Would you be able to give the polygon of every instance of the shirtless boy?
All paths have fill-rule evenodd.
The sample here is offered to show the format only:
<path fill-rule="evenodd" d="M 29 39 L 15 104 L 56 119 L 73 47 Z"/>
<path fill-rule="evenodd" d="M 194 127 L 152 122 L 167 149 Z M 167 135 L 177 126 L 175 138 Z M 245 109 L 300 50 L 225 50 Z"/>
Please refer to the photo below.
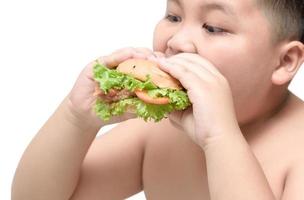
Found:
<path fill-rule="evenodd" d="M 12 200 L 78 200 L 123 199 L 143 190 L 147 199 L 158 200 L 202 200 L 304 200 L 304 105 L 302 101 L 288 92 L 287 87 L 304 60 L 303 29 L 304 0 L 168 0 L 166 15 L 157 25 L 155 29 L 153 51 L 143 48 L 126 48 L 97 59 L 111 68 L 130 58 L 143 58 L 155 60 L 160 64 L 162 69 L 178 79 L 187 90 L 193 106 L 185 111 L 172 113 L 169 118 L 158 123 L 146 122 L 131 115 L 125 115 L 104 123 L 95 116 L 91 108 L 95 100 L 92 95 L 95 85 L 92 79 L 92 67 L 96 61 L 91 63 L 83 70 L 71 91 L 35 137 L 26 150 L 17 168 L 12 187 Z M 101 127 L 116 122 L 122 122 L 108 133 L 96 139 L 96 134 Z"/>

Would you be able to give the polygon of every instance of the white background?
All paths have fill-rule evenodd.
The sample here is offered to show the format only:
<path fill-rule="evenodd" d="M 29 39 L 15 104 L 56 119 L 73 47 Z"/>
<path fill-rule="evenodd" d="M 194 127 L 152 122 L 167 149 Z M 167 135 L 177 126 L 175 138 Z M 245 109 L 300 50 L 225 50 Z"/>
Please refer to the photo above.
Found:
<path fill-rule="evenodd" d="M 10 199 L 10 193 L 11 181 L 18 162 L 25 148 L 41 126 L 49 117 L 70 89 L 82 68 L 89 62 L 102 55 L 106 55 L 119 48 L 129 46 L 142 46 L 152 48 L 152 37 L 155 24 L 163 16 L 165 7 L 165 0 L 88 0 L 84 1 L 70 0 L 54 0 L 50 1 L 42 0 L 0 0 L 0 89 L 1 93 L 0 108 L 0 199 Z M 304 82 L 304 68 L 292 84 L 291 89 L 304 98 L 302 87 Z M 144 199 L 144 195 L 141 193 L 132 199 Z"/>

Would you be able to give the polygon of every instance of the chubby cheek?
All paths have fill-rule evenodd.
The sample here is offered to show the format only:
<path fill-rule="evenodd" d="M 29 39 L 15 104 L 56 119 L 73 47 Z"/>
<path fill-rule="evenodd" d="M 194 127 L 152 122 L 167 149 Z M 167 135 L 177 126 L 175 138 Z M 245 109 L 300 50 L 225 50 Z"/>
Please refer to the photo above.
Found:
<path fill-rule="evenodd" d="M 259 59 L 263 53 L 263 50 L 255 47 L 247 40 L 240 38 L 230 38 L 222 40 L 206 42 L 204 46 L 199 53 L 201 55 L 212 62 L 222 74 L 223 74 L 233 87 L 238 87 L 239 84 L 248 84 L 252 81 L 259 77 L 260 75 L 255 76 L 258 71 L 262 68 L 263 60 Z"/>
<path fill-rule="evenodd" d="M 226 78 L 229 82 L 233 97 L 237 116 L 239 122 L 247 121 L 250 116 L 254 116 L 258 106 L 264 98 L 268 89 L 271 85 L 271 67 L 269 67 L 271 58 L 270 54 L 266 48 L 260 47 L 255 44 L 248 42 L 243 42 L 239 41 L 239 43 L 235 42 L 233 46 L 229 46 L 213 47 L 206 53 L 210 60 Z M 252 111 L 247 109 L 252 108 Z"/>
<path fill-rule="evenodd" d="M 154 30 L 153 39 L 153 50 L 165 53 L 167 46 L 167 41 L 169 40 L 170 36 L 170 32 L 166 26 L 161 20 L 156 26 Z"/>
<path fill-rule="evenodd" d="M 226 49 L 223 51 L 217 51 L 218 55 L 216 59 L 215 57 L 212 62 L 225 77 L 229 83 L 231 88 L 232 94 L 234 98 L 234 102 L 243 98 L 248 95 L 243 94 L 248 91 L 248 88 L 250 90 L 246 84 L 248 84 L 249 77 L 246 77 L 247 74 L 250 74 L 250 69 L 249 65 L 250 65 L 246 60 L 245 55 L 239 54 L 234 50 L 236 49 L 231 49 L 230 52 Z M 246 87 L 246 91 L 244 90 Z"/>

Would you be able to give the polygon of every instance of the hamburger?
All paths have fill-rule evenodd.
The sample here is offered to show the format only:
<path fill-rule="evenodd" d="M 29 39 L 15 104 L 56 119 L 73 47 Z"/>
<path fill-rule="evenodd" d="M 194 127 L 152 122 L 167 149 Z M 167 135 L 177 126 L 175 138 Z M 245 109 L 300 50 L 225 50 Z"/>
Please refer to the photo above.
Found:
<path fill-rule="evenodd" d="M 93 69 L 94 79 L 96 82 L 96 86 L 94 95 L 97 99 L 94 108 L 96 115 L 100 118 L 105 121 L 109 120 L 113 116 L 121 115 L 126 112 L 134 113 L 139 117 L 144 119 L 145 121 L 150 120 L 157 122 L 167 117 L 169 113 L 175 110 L 183 110 L 190 106 L 191 104 L 186 92 L 178 80 L 177 80 L 159 68 L 157 63 L 152 61 L 141 59 L 130 59 L 121 63 L 114 69 L 110 69 L 102 64 L 97 62 Z"/>

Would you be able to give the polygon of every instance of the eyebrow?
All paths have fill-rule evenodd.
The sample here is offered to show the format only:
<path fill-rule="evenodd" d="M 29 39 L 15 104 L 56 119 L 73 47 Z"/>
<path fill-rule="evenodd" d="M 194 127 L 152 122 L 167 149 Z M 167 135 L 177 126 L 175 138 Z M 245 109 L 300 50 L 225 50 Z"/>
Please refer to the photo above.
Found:
<path fill-rule="evenodd" d="M 202 3 L 204 4 L 200 5 L 200 9 L 206 11 L 218 10 L 223 12 L 224 13 L 232 16 L 236 16 L 235 12 L 234 11 L 230 5 L 220 2 L 209 2 L 207 3 Z M 178 4 L 180 6 L 182 6 L 183 1 L 182 3 L 180 0 L 168 0 L 168 2 L 174 2 Z"/>

